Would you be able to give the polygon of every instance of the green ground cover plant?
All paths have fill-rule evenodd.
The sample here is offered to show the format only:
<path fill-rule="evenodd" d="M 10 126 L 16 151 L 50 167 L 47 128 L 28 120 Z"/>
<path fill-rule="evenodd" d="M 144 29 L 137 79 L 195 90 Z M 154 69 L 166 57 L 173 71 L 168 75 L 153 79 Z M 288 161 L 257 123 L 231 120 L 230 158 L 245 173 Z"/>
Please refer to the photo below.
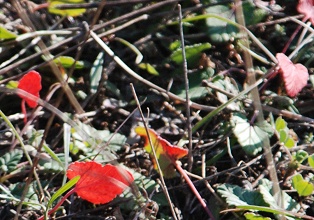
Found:
<path fill-rule="evenodd" d="M 314 80 L 313 76 L 314 0 L 269 1 L 177 0 L 154 1 L 148 0 L 59 0 L 24 0 L 0 1 L 0 219 L 203 219 L 314 219 L 314 162 L 313 133 L 314 117 L 313 110 Z"/>

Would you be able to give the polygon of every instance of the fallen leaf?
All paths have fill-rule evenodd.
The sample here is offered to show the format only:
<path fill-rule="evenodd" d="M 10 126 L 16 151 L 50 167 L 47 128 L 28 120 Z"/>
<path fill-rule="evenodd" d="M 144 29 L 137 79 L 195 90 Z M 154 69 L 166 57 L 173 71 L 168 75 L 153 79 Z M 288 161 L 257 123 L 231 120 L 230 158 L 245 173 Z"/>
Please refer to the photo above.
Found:
<path fill-rule="evenodd" d="M 304 15 L 304 20 L 305 20 L 309 19 L 314 26 L 314 0 L 299 0 L 299 3 L 297 7 L 298 12 Z"/>
<path fill-rule="evenodd" d="M 41 89 L 42 88 L 41 83 L 41 77 L 39 73 L 33 70 L 31 71 L 30 71 L 21 78 L 18 84 L 18 88 L 27 92 L 39 98 L 39 92 Z M 22 99 L 26 101 L 27 105 L 32 108 L 34 108 L 37 106 L 37 102 L 33 100 L 28 98 L 28 97 L 21 94 L 18 95 L 22 98 Z"/>
<path fill-rule="evenodd" d="M 175 168 L 173 164 L 174 163 L 179 159 L 187 155 L 188 154 L 188 150 L 181 148 L 178 147 L 171 144 L 166 140 L 159 136 L 154 130 L 150 129 L 148 129 L 150 137 L 156 153 L 156 156 L 163 174 L 165 178 L 172 178 L 176 176 Z M 145 139 L 144 148 L 149 154 L 152 160 L 154 168 L 158 171 L 152 148 L 149 141 L 149 138 L 144 127 L 138 127 L 134 129 L 137 134 Z"/>
<path fill-rule="evenodd" d="M 88 162 L 75 162 L 70 165 L 67 171 L 67 176 L 70 180 L 76 176 L 81 176 L 74 189 L 74 190 L 80 197 L 92 203 L 97 204 L 102 204 L 107 203 L 114 199 L 118 195 L 122 193 L 133 181 L 134 179 L 131 173 L 119 167 L 114 166 L 110 164 L 103 165 L 93 161 Z"/>
<path fill-rule="evenodd" d="M 291 61 L 285 54 L 281 53 L 277 53 L 276 55 L 277 61 L 278 59 L 278 64 L 281 70 L 282 76 L 285 84 L 285 88 L 287 93 L 290 97 L 294 97 L 306 86 L 309 76 L 307 68 L 301 64 L 297 63 L 298 64 L 293 64 Z"/>

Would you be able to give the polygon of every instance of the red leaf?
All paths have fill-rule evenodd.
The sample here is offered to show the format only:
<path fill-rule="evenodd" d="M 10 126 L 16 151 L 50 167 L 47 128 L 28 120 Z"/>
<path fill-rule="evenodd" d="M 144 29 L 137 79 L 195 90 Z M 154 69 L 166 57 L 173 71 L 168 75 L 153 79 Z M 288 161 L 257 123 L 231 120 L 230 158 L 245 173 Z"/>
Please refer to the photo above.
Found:
<path fill-rule="evenodd" d="M 164 177 L 169 178 L 175 177 L 176 173 L 175 170 L 173 163 L 174 163 L 179 159 L 187 155 L 189 150 L 181 148 L 171 144 L 166 140 L 159 136 L 154 130 L 148 128 L 149 132 L 150 137 L 155 150 L 158 161 Z M 134 129 L 136 133 L 145 139 L 144 148 L 149 154 L 152 160 L 155 169 L 158 171 L 157 166 L 153 152 L 149 140 L 148 136 L 144 127 L 138 127 Z"/>
<path fill-rule="evenodd" d="M 307 68 L 301 64 L 293 64 L 289 58 L 285 55 L 282 53 L 278 53 L 277 52 L 276 57 L 278 61 L 278 64 L 281 70 L 282 76 L 285 84 L 285 88 L 287 92 L 287 93 L 290 97 L 294 97 L 306 86 L 309 76 Z"/>
<path fill-rule="evenodd" d="M 111 201 L 125 189 L 131 184 L 134 179 L 132 175 L 127 171 L 115 166 L 108 164 L 104 166 L 94 161 L 88 162 L 75 162 L 70 165 L 67 171 L 67 176 L 70 180 L 79 174 L 80 178 L 75 187 L 74 190 L 80 197 L 92 203 L 97 204 L 103 204 Z"/>
<path fill-rule="evenodd" d="M 310 19 L 311 22 L 314 26 L 314 0 L 299 0 L 299 5 L 298 3 L 297 9 L 299 13 L 304 14 L 304 20 Z"/>
<path fill-rule="evenodd" d="M 27 92 L 39 98 L 39 92 L 41 89 L 42 88 L 41 83 L 41 77 L 39 73 L 35 71 L 31 70 L 33 71 L 30 71 L 21 78 L 18 85 L 18 88 Z M 24 99 L 29 107 L 34 108 L 37 106 L 37 102 L 31 99 L 27 98 L 28 97 L 21 94 L 17 94 L 23 99 Z"/>

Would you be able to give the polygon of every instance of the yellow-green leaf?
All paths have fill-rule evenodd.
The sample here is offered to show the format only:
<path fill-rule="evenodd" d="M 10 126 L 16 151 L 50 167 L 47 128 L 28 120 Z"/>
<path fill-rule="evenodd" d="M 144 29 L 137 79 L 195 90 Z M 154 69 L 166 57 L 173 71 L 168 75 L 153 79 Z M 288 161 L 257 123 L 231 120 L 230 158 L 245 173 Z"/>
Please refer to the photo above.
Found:
<path fill-rule="evenodd" d="M 18 36 L 17 35 L 9 31 L 5 28 L 1 26 L 0 27 L 0 40 L 5 40 L 14 39 Z"/>
<path fill-rule="evenodd" d="M 153 75 L 154 75 L 158 76 L 159 74 L 158 72 L 151 64 L 147 63 L 141 63 L 137 66 L 140 68 L 145 70 L 149 73 Z"/>
<path fill-rule="evenodd" d="M 300 174 L 296 174 L 292 179 L 292 184 L 293 186 L 297 191 L 300 196 L 307 196 L 311 195 L 314 189 L 314 188 L 313 184 L 303 179 L 302 175 Z"/>
<path fill-rule="evenodd" d="M 6 86 L 7 88 L 12 89 L 16 89 L 18 86 L 18 81 L 14 81 L 12 80 L 8 82 Z"/>
<path fill-rule="evenodd" d="M 79 16 L 86 12 L 86 10 L 85 8 L 69 9 L 59 9 L 55 6 L 59 6 L 66 3 L 74 4 L 75 3 L 82 3 L 82 1 L 51 1 L 48 7 L 48 11 L 51 13 L 60 15 L 65 16 L 70 16 L 74 17 Z"/>
<path fill-rule="evenodd" d="M 310 155 L 308 158 L 308 162 L 311 167 L 314 168 L 314 154 Z"/>
<path fill-rule="evenodd" d="M 64 68 L 68 68 L 73 67 L 71 66 L 75 63 L 75 69 L 80 69 L 84 68 L 84 62 L 80 61 L 77 61 L 75 62 L 75 59 L 69 56 L 61 56 L 53 60 L 56 64 L 61 64 Z"/>
<path fill-rule="evenodd" d="M 293 138 L 289 137 L 291 138 L 287 138 L 289 139 L 283 144 L 288 148 L 291 148 L 295 146 L 295 140 L 294 142 Z"/>

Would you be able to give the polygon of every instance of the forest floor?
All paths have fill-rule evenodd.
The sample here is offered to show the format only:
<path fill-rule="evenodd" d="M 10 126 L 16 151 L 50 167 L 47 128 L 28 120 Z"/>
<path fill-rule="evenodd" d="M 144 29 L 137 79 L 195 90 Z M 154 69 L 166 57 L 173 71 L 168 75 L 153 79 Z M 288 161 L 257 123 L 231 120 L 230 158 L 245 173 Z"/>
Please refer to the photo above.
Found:
<path fill-rule="evenodd" d="M 144 0 L 89 1 L 71 0 L 54 1 L 30 0 L 0 1 L 0 130 L 0 219 L 37 219 L 46 214 L 47 219 L 282 219 L 314 219 L 314 161 L 313 130 L 314 123 L 313 56 L 314 10 L 313 1 L 281 0 L 277 1 L 173 0 L 158 1 Z M 127 180 L 125 188 L 115 180 L 99 190 L 98 184 L 105 182 L 96 173 L 97 182 L 88 182 L 85 191 L 110 193 L 120 187 L 124 193 L 114 193 L 107 203 L 86 201 L 78 189 L 62 203 L 56 212 L 47 214 L 65 194 L 69 164 L 76 161 L 94 161 L 103 165 L 112 164 L 133 176 L 134 182 Z M 138 125 L 152 129 L 149 136 L 144 132 L 140 134 Z M 149 138 L 153 143 L 157 156 L 156 160 L 149 145 Z M 188 184 L 187 176 L 192 180 L 195 190 Z M 23 91 L 33 94 L 23 96 Z M 157 160 L 161 168 L 156 170 Z"/>

